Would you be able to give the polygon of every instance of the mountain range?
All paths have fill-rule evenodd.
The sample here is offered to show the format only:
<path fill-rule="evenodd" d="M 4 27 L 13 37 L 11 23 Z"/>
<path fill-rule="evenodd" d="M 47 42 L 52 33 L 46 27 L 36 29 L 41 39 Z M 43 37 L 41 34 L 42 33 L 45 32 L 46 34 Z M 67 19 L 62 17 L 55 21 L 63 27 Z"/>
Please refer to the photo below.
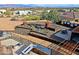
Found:
<path fill-rule="evenodd" d="M 0 4 L 0 8 L 34 8 L 38 7 L 39 9 L 39 7 L 48 8 L 79 8 L 79 4 Z"/>

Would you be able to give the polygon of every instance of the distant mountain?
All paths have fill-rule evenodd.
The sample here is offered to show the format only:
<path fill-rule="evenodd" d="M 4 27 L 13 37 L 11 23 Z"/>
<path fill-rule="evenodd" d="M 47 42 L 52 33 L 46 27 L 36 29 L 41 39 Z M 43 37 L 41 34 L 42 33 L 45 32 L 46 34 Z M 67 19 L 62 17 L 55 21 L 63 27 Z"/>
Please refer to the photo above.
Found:
<path fill-rule="evenodd" d="M 34 8 L 39 7 L 48 8 L 46 7 L 51 8 L 79 8 L 79 4 L 0 4 L 0 8 Z"/>

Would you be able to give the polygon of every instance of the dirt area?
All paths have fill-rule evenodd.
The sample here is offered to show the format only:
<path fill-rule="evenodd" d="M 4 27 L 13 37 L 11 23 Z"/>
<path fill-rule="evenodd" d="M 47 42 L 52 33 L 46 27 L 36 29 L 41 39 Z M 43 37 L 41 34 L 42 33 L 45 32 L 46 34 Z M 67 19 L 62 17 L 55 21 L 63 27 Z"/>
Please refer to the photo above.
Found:
<path fill-rule="evenodd" d="M 2 17 L 4 18 L 0 18 L 0 21 L 10 21 L 11 18 L 9 17 Z"/>

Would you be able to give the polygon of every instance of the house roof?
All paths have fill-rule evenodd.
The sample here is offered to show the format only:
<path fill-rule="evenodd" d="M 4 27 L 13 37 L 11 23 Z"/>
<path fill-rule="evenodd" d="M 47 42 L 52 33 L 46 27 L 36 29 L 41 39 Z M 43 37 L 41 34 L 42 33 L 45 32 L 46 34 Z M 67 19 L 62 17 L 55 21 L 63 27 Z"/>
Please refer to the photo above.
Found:
<path fill-rule="evenodd" d="M 72 30 L 72 32 L 77 33 L 79 33 L 79 26 L 75 28 Z"/>
<path fill-rule="evenodd" d="M 79 12 L 65 12 L 60 16 L 62 16 L 66 18 L 74 18 L 75 16 L 75 19 L 79 18 Z"/>
<path fill-rule="evenodd" d="M 14 31 L 16 26 L 17 26 L 23 23 L 23 21 L 0 21 L 0 31 Z"/>

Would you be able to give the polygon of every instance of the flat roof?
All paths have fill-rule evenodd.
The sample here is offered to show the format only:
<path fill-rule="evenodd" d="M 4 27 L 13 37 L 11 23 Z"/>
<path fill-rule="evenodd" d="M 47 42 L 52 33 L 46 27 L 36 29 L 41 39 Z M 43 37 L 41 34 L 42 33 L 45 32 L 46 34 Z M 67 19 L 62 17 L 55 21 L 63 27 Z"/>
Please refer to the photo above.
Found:
<path fill-rule="evenodd" d="M 0 31 L 14 31 L 16 26 L 21 25 L 19 24 L 23 24 L 23 21 L 0 21 Z"/>

